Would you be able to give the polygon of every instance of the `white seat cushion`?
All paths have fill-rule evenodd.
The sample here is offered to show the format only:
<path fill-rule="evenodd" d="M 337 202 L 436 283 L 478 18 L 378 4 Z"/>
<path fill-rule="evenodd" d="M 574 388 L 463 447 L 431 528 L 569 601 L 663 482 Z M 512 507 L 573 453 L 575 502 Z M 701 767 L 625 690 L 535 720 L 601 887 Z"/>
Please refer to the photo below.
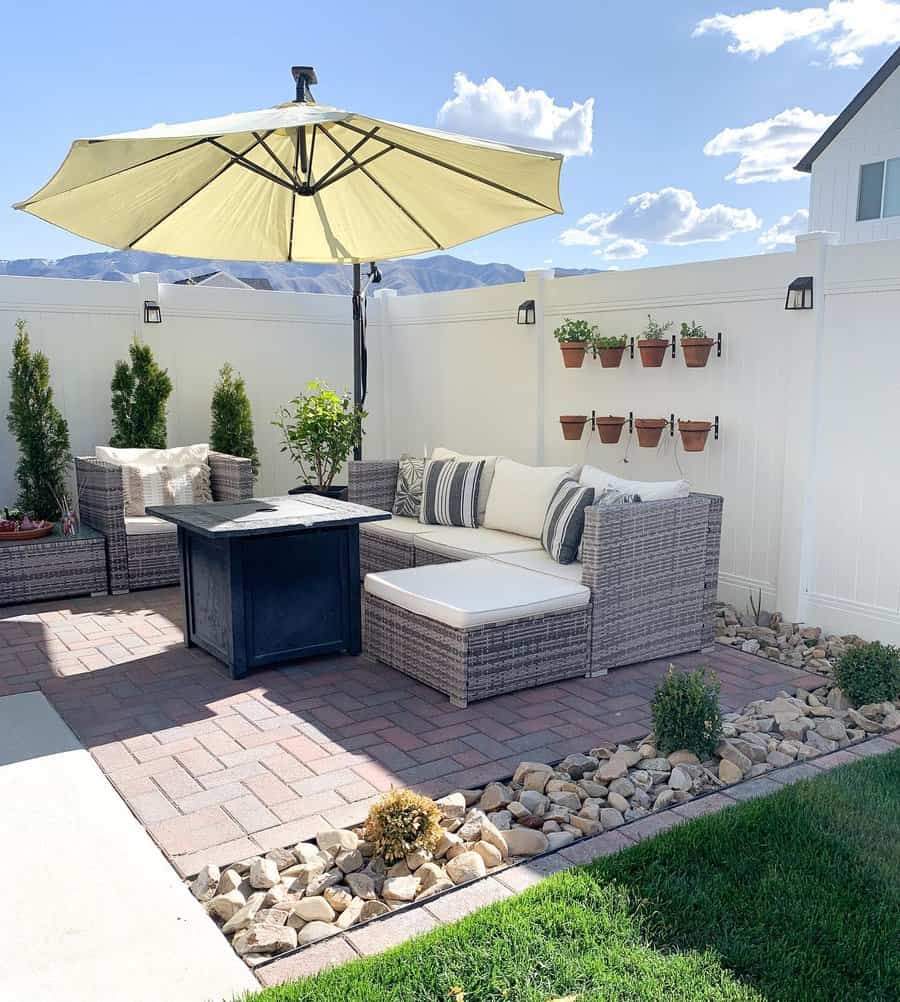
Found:
<path fill-rule="evenodd" d="M 465 559 L 526 550 L 541 549 L 540 541 L 511 533 L 488 529 L 451 526 L 422 526 L 429 531 L 416 536 L 415 543 L 417 548 L 421 548 L 456 559 Z"/>
<path fill-rule="evenodd" d="M 359 527 L 361 532 L 390 537 L 400 537 L 407 539 L 433 529 L 435 527 L 423 524 L 416 518 L 393 515 L 389 520 L 363 524 Z"/>
<path fill-rule="evenodd" d="M 582 562 L 576 561 L 566 564 L 558 564 L 544 549 L 496 555 L 491 558 L 503 563 L 531 570 L 578 583 L 582 581 Z"/>
<path fill-rule="evenodd" d="M 590 599 L 590 590 L 579 584 L 490 560 L 472 560 L 367 574 L 364 585 L 367 593 L 408 611 L 459 629 L 463 629 L 585 607 Z"/>
<path fill-rule="evenodd" d="M 177 532 L 177 526 L 173 523 L 164 520 L 154 516 L 145 515 L 141 516 L 126 516 L 124 519 L 126 535 L 150 535 L 163 533 L 170 534 Z"/>

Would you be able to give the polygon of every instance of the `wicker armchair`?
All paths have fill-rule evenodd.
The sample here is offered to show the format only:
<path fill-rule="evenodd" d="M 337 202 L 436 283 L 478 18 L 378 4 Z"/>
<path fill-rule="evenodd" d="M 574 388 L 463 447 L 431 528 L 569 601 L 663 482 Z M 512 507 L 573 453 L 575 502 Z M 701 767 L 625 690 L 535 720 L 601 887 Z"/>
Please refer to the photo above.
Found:
<path fill-rule="evenodd" d="M 78 504 L 81 521 L 102 533 L 106 540 L 109 591 L 114 594 L 147 588 L 171 585 L 179 582 L 177 535 L 171 531 L 145 532 L 138 535 L 126 533 L 121 467 L 90 457 L 76 457 L 75 464 Z M 236 501 L 251 497 L 253 492 L 253 478 L 250 460 L 213 452 L 208 457 L 212 495 L 215 501 Z"/>

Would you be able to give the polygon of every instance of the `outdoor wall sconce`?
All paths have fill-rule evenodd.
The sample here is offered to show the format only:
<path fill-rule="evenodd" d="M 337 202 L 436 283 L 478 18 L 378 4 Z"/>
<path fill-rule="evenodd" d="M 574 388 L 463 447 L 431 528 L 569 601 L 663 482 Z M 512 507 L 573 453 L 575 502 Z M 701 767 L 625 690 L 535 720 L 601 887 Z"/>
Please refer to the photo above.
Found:
<path fill-rule="evenodd" d="M 144 322 L 150 324 L 158 324 L 162 322 L 161 311 L 159 304 L 156 301 L 144 301 Z"/>
<path fill-rule="evenodd" d="M 813 276 L 805 276 L 796 278 L 789 284 L 786 297 L 785 310 L 808 310 L 813 308 Z"/>
<path fill-rule="evenodd" d="M 518 306 L 517 321 L 518 325 L 535 325 L 536 321 L 535 314 L 535 300 L 526 300 Z"/>

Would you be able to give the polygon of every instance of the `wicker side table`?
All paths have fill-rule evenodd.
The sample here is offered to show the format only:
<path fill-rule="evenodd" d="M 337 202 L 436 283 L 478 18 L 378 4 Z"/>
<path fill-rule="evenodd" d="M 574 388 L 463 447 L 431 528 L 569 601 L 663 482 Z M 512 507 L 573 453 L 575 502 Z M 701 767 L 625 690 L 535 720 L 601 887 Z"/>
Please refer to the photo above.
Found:
<path fill-rule="evenodd" d="M 103 535 L 83 524 L 75 537 L 63 537 L 58 526 L 51 535 L 39 539 L 14 542 L 0 541 L 0 606 L 39 600 L 87 594 L 107 594 L 108 590 L 105 542 Z"/>

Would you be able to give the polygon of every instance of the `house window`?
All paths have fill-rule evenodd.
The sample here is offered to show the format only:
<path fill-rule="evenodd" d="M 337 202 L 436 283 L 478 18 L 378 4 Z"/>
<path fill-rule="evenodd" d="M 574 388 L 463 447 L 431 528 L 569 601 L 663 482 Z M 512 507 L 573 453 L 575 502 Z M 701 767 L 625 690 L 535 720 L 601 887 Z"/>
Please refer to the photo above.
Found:
<path fill-rule="evenodd" d="M 860 169 L 858 198 L 857 221 L 863 221 L 896 216 L 900 216 L 900 157 L 862 165 Z"/>

